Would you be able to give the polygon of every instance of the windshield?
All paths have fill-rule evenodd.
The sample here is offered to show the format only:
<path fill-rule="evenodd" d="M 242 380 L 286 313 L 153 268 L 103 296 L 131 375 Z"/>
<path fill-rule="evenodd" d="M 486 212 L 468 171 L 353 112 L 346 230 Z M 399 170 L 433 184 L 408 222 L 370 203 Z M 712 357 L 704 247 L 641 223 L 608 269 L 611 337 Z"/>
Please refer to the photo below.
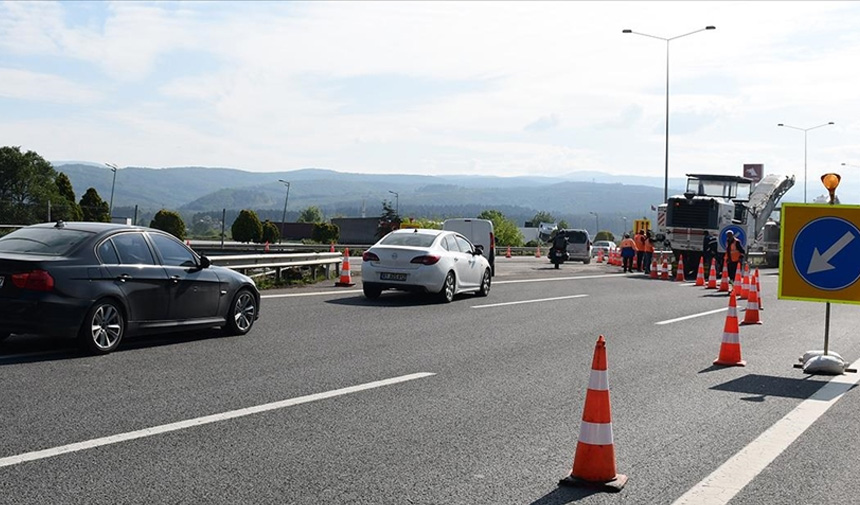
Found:
<path fill-rule="evenodd" d="M 22 228 L 0 238 L 0 253 L 34 254 L 52 256 L 64 256 L 93 234 L 89 232 L 77 230 L 50 228 Z"/>
<path fill-rule="evenodd" d="M 587 232 L 582 230 L 566 230 L 565 233 L 567 235 L 569 243 L 583 243 L 587 242 L 589 238 Z"/>
<path fill-rule="evenodd" d="M 738 191 L 738 183 L 734 181 L 712 180 L 700 179 L 692 177 L 687 180 L 687 193 L 692 193 L 699 196 L 707 196 L 729 198 L 736 198 Z M 749 193 L 749 184 L 744 184 L 747 197 Z"/>
<path fill-rule="evenodd" d="M 438 235 L 436 234 L 420 233 L 416 233 L 393 233 L 386 236 L 380 243 L 382 245 L 390 245 L 420 247 L 429 247 Z"/>

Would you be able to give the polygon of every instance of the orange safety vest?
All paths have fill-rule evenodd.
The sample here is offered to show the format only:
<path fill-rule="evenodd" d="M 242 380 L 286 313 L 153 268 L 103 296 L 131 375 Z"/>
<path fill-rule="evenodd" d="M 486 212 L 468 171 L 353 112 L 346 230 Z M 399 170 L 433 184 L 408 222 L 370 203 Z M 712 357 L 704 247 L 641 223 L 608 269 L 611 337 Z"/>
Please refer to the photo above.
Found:
<path fill-rule="evenodd" d="M 738 262 L 742 256 L 737 246 L 736 240 L 734 240 L 728 244 L 729 259 L 733 262 Z"/>
<path fill-rule="evenodd" d="M 631 248 L 635 251 L 638 250 L 636 244 L 633 240 L 629 238 L 626 238 L 622 240 L 620 244 L 620 248 L 624 249 L 625 248 Z"/>
<path fill-rule="evenodd" d="M 636 234 L 633 239 L 637 246 L 637 250 L 643 250 L 646 240 L 645 236 L 641 234 Z"/>
<path fill-rule="evenodd" d="M 654 248 L 653 241 L 649 240 L 646 240 L 644 246 L 644 251 L 653 253 L 654 252 Z"/>

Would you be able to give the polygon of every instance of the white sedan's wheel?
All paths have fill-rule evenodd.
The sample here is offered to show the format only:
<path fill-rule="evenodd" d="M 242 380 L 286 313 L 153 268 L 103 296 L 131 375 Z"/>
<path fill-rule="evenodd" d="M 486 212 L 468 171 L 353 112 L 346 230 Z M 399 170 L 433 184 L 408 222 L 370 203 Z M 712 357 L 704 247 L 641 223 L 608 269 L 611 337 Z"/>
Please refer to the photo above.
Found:
<path fill-rule="evenodd" d="M 479 295 L 484 297 L 488 296 L 491 286 L 491 273 L 489 269 L 484 272 L 482 279 L 480 289 L 478 293 Z"/>
<path fill-rule="evenodd" d="M 440 300 L 445 303 L 449 303 L 453 301 L 455 290 L 455 283 L 456 281 L 454 272 L 448 272 L 439 295 Z"/>

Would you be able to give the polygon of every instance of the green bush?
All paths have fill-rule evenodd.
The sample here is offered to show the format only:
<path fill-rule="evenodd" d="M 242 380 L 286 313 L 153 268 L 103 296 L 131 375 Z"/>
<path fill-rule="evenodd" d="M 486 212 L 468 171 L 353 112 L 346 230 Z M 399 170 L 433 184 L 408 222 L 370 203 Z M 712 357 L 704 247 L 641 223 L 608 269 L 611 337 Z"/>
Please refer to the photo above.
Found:
<path fill-rule="evenodd" d="M 312 233 L 312 239 L 317 242 L 325 244 L 330 243 L 336 243 L 339 238 L 339 229 L 336 225 L 328 223 L 318 223 L 314 225 Z"/>
<path fill-rule="evenodd" d="M 161 230 L 171 234 L 181 240 L 185 240 L 187 235 L 185 224 L 180 215 L 176 212 L 164 209 L 160 209 L 155 215 L 151 221 L 149 227 Z"/>
<path fill-rule="evenodd" d="M 232 238 L 236 241 L 246 243 L 252 242 L 261 243 L 263 232 L 262 225 L 256 213 L 252 210 L 242 209 L 231 227 Z"/>
<path fill-rule="evenodd" d="M 280 239 L 280 232 L 278 228 L 275 224 L 268 220 L 266 220 L 262 225 L 262 234 L 261 241 L 264 243 L 277 243 Z"/>

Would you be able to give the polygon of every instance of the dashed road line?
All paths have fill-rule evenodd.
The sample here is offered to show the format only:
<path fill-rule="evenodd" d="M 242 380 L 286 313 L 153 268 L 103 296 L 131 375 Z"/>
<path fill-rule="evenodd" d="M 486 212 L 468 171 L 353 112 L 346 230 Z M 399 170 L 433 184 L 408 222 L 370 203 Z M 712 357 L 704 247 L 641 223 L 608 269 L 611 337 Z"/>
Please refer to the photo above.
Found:
<path fill-rule="evenodd" d="M 483 305 L 477 305 L 470 307 L 474 309 L 487 308 L 514 305 L 521 304 L 536 303 L 569 299 L 580 298 L 590 296 L 586 294 L 580 294 L 578 295 L 574 295 L 530 300 L 526 300 Z"/>

